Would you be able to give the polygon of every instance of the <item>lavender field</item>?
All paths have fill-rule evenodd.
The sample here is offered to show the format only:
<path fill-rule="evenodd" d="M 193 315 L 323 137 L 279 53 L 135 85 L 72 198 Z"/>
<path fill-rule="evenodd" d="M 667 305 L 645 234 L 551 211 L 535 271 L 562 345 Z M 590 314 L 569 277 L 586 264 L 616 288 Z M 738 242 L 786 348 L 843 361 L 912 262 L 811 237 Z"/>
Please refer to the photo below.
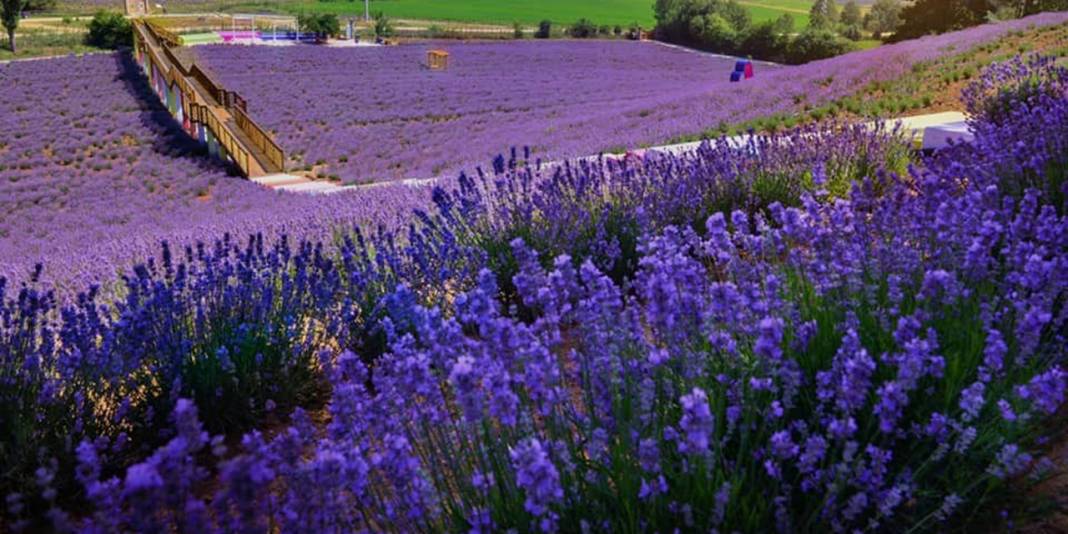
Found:
<path fill-rule="evenodd" d="M 437 176 L 492 159 L 503 147 L 529 145 L 536 155 L 562 154 L 582 155 L 595 152 L 596 142 L 611 143 L 611 139 L 595 139 L 576 146 L 576 137 L 598 136 L 597 128 L 580 132 L 572 130 L 577 123 L 619 122 L 623 111 L 727 87 L 720 83 L 733 67 L 734 61 L 645 43 L 617 41 L 583 42 L 527 42 L 495 43 L 430 43 L 386 48 L 326 49 L 211 46 L 196 50 L 223 82 L 248 96 L 252 113 L 277 135 L 297 165 L 325 165 L 326 172 L 360 182 Z M 426 50 L 439 46 L 449 49 L 450 69 L 441 73 L 424 68 Z M 636 127 L 656 127 L 654 121 Z"/>
<path fill-rule="evenodd" d="M 742 84 L 728 83 L 734 60 L 669 48 L 658 44 L 614 41 L 582 42 L 432 43 L 385 48 L 327 49 L 214 46 L 195 49 L 225 84 L 247 96 L 254 116 L 275 133 L 297 168 L 315 167 L 313 171 L 354 183 L 448 175 L 488 160 L 508 146 L 530 146 L 536 158 L 559 159 L 666 143 L 673 139 L 764 116 L 799 112 L 852 93 L 872 81 L 890 80 L 907 75 L 913 65 L 966 50 L 1014 30 L 1063 22 L 1064 14 L 1047 14 L 896 44 L 794 67 L 757 66 L 757 78 Z M 443 45 L 451 54 L 450 70 L 436 73 L 422 68 L 427 49 Z"/>
<path fill-rule="evenodd" d="M 357 222 L 370 219 L 385 223 L 410 210 L 415 199 L 426 196 L 409 189 L 381 189 L 357 194 L 374 202 L 355 202 L 343 196 L 317 199 L 277 193 L 231 175 L 221 165 L 205 157 L 204 151 L 178 128 L 148 90 L 132 63 L 117 55 L 96 55 L 0 65 L 0 127 L 5 133 L 0 142 L 0 275 L 22 277 L 35 262 L 46 260 L 50 267 L 72 271 L 45 273 L 66 278 L 74 274 L 115 274 L 115 258 L 144 258 L 164 237 L 183 242 L 227 233 L 269 232 L 295 222 L 306 231 L 317 226 L 327 229 L 334 221 Z"/>

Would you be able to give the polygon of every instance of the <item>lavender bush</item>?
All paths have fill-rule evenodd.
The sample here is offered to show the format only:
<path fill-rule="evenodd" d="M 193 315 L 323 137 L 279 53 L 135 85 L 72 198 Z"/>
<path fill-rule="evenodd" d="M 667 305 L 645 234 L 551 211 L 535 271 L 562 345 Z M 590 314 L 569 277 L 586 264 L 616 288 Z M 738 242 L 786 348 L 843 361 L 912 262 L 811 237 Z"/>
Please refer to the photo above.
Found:
<path fill-rule="evenodd" d="M 558 166 L 522 165 L 514 150 L 509 160 L 497 159 L 492 174 L 462 175 L 457 190 L 438 197 L 439 212 L 460 238 L 487 252 L 490 269 L 497 273 L 505 294 L 513 294 L 511 280 L 517 266 L 510 243 L 520 237 L 548 263 L 566 253 L 578 265 L 588 260 L 618 283 L 631 277 L 638 266 L 638 238 L 671 225 L 687 226 L 702 231 L 706 218 L 714 213 L 740 210 L 752 216 L 774 202 L 795 206 L 805 191 L 821 191 L 836 197 L 846 196 L 854 183 L 879 171 L 905 171 L 911 159 L 909 144 L 898 132 L 864 126 L 824 122 L 773 135 L 750 136 L 744 143 L 705 142 L 692 151 L 676 154 L 649 151 L 641 157 L 607 158 L 579 161 Z M 530 160 L 526 152 L 521 161 Z"/>
<path fill-rule="evenodd" d="M 529 192 L 512 193 L 505 184 L 433 195 L 437 205 L 403 235 L 388 231 L 340 235 L 339 257 L 314 241 L 225 240 L 163 256 L 126 276 L 123 301 L 104 305 L 91 288 L 75 305 L 59 306 L 49 292 L 27 285 L 0 299 L 4 465 L 17 466 L 3 481 L 11 526 L 116 531 L 573 530 L 941 530 L 969 518 L 1024 474 L 1039 476 L 1053 464 L 1040 456 L 1044 421 L 1064 404 L 1068 271 L 1068 206 L 1047 191 L 1068 127 L 1050 121 L 1049 136 L 1019 135 L 1034 116 L 1064 118 L 1068 103 L 1063 70 L 1031 60 L 996 66 L 977 83 L 1005 87 L 1032 79 L 1044 98 L 1015 101 L 1022 111 L 976 118 L 978 140 L 924 160 L 903 174 L 867 172 L 883 160 L 899 164 L 892 134 L 845 129 L 813 146 L 854 146 L 858 161 L 796 146 L 812 137 L 766 138 L 734 151 L 712 143 L 690 156 L 655 156 L 639 165 L 598 162 L 595 167 L 533 175 L 501 158 L 493 170 Z M 598 254 L 542 256 L 512 232 L 523 213 L 552 213 L 584 199 L 639 212 L 622 189 L 565 200 L 582 185 L 632 184 L 660 210 L 631 215 L 641 224 L 634 271 L 615 281 L 596 261 Z M 702 208 L 671 177 L 708 192 L 718 183 L 753 187 L 767 171 L 801 169 L 806 161 L 814 167 L 779 197 L 751 196 Z M 329 394 L 327 421 L 317 424 L 300 408 L 273 438 L 256 431 L 244 435 L 236 456 L 216 433 L 314 399 Z M 466 232 L 471 228 L 511 240 L 515 302 L 501 302 L 501 273 L 486 269 L 486 250 Z M 380 335 L 387 351 L 372 362 L 366 358 L 368 331 Z M 67 513 L 79 487 L 90 508 Z M 972 105 L 985 106 L 987 93 L 974 88 Z M 201 462 L 215 456 L 217 472 Z M 459 214 L 477 215 L 467 227 Z"/>
<path fill-rule="evenodd" d="M 387 48 L 325 49 L 217 46 L 197 48 L 197 53 L 216 73 L 222 82 L 248 98 L 253 116 L 276 134 L 297 165 L 353 183 L 450 175 L 492 158 L 503 146 L 530 146 L 536 157 L 553 160 L 665 143 L 702 134 L 716 137 L 722 128 L 767 116 L 787 117 L 818 108 L 876 82 L 909 76 L 914 65 L 962 52 L 1018 29 L 1064 23 L 1068 14 L 1049 13 L 896 44 L 793 67 L 757 66 L 757 77 L 743 84 L 728 83 L 733 60 L 696 54 L 649 43 L 625 42 L 534 42 L 445 44 L 451 55 L 450 70 L 434 73 L 421 67 L 427 49 L 441 45 L 432 43 Z"/>

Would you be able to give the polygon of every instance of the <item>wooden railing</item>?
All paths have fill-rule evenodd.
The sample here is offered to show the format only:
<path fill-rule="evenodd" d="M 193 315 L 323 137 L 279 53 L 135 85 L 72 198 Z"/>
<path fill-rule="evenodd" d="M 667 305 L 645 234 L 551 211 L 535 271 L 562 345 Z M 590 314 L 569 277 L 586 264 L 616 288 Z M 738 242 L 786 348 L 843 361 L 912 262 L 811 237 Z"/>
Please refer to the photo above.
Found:
<path fill-rule="evenodd" d="M 158 38 L 169 46 L 183 46 L 183 41 L 180 35 L 172 31 L 165 28 L 152 20 L 146 20 L 145 23 Z"/>
<path fill-rule="evenodd" d="M 237 125 L 265 155 L 272 165 L 282 170 L 285 164 L 284 153 L 280 146 L 276 143 L 272 137 L 257 124 L 248 117 L 245 110 L 241 107 L 235 107 L 230 110 L 234 118 Z"/>
<path fill-rule="evenodd" d="M 181 37 L 155 23 L 138 19 L 133 22 L 136 29 L 135 36 L 141 49 L 147 54 L 149 59 L 162 73 L 168 84 L 176 84 L 186 96 L 184 102 L 190 121 L 204 125 L 227 151 L 244 174 L 249 175 L 250 152 L 234 135 L 227 124 L 222 123 L 212 111 L 212 105 L 223 108 L 233 117 L 235 126 L 247 136 L 253 145 L 261 151 L 267 161 L 263 162 L 284 173 L 285 165 L 285 153 L 271 135 L 248 116 L 247 101 L 236 92 L 227 90 L 193 61 L 186 67 L 169 47 L 182 45 Z M 190 79 L 195 80 L 214 102 L 197 103 L 199 92 L 193 89 Z M 157 53 L 157 46 L 166 58 L 165 62 Z M 261 165 L 268 171 L 267 165 Z"/>
<path fill-rule="evenodd" d="M 247 176 L 250 169 L 250 154 L 237 140 L 225 125 L 219 121 L 212 111 L 211 107 L 192 103 L 189 107 L 190 119 L 205 126 L 212 134 L 217 142 L 223 147 L 240 170 Z"/>

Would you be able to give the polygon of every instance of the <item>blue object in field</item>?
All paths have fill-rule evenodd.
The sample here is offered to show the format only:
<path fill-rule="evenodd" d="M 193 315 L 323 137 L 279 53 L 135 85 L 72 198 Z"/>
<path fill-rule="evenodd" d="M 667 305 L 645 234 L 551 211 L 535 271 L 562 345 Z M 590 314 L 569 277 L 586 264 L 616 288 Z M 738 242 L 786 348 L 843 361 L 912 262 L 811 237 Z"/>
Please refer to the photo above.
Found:
<path fill-rule="evenodd" d="M 743 71 L 739 71 L 735 70 L 737 71 L 732 72 L 730 76 L 730 81 L 733 82 L 738 82 L 742 79 Z"/>
<path fill-rule="evenodd" d="M 750 62 L 743 60 L 737 60 L 736 63 L 735 68 L 735 72 L 744 72 L 745 70 L 746 64 Z"/>

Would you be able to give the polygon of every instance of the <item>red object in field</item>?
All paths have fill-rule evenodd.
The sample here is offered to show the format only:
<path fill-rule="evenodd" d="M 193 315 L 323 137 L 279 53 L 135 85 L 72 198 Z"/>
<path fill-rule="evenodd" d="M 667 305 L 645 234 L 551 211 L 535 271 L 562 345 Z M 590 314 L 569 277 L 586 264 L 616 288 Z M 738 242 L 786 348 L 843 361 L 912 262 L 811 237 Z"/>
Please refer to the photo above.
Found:
<path fill-rule="evenodd" d="M 745 63 L 744 74 L 745 79 L 751 79 L 754 75 L 754 71 L 752 61 Z"/>

